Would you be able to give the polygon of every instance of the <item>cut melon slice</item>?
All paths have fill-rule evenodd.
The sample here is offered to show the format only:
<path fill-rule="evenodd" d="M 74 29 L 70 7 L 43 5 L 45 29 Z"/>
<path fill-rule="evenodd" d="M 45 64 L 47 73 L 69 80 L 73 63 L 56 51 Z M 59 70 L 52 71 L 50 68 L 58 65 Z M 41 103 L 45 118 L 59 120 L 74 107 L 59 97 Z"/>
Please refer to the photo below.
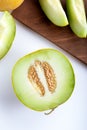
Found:
<path fill-rule="evenodd" d="M 66 0 L 67 12 L 70 25 L 70 26 L 72 30 L 78 37 L 85 38 L 87 37 L 87 26 L 86 15 L 85 11 L 84 2 L 83 0 Z"/>
<path fill-rule="evenodd" d="M 43 111 L 47 110 L 52 109 L 52 110 L 57 107 L 61 104 L 68 100 L 72 93 L 74 89 L 75 81 L 75 77 L 73 69 L 70 62 L 69 61 L 63 54 L 56 50 L 52 49 L 42 49 L 25 56 L 17 61 L 18 62 L 14 65 L 12 73 L 12 83 L 14 91 L 19 100 L 28 107 L 34 110 L 39 111 Z"/>
<path fill-rule="evenodd" d="M 10 48 L 13 42 L 15 36 L 16 30 L 16 25 L 14 19 L 9 12 L 5 11 L 0 21 L 0 60 L 2 58 L 6 55 Z"/>
<path fill-rule="evenodd" d="M 65 12 L 60 1 L 61 0 L 39 0 L 40 5 L 42 9 L 50 21 L 54 24 L 58 26 L 64 26 L 68 25 L 68 20 Z"/>

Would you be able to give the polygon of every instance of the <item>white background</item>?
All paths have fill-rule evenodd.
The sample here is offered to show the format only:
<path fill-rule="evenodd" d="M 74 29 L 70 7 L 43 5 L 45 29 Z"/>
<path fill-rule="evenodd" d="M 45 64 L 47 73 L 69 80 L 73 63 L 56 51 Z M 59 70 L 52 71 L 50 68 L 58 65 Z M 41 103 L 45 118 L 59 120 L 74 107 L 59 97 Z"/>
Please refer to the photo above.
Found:
<path fill-rule="evenodd" d="M 44 38 L 23 25 L 17 21 L 16 22 L 16 26 L 17 24 L 16 31 L 16 36 L 12 46 L 10 50 L 6 56 L 0 61 L 0 130 L 87 130 L 87 66 L 76 59 L 67 53 L 50 42 Z M 69 100 L 54 111 L 54 112 L 47 116 L 42 112 L 37 112 L 30 109 L 24 106 L 16 97 L 12 87 L 11 76 L 13 66 L 19 58 L 29 53 L 42 48 L 54 48 L 60 51 L 66 55 L 70 61 L 74 69 L 76 78 L 76 83 L 74 91 L 72 95 Z"/>

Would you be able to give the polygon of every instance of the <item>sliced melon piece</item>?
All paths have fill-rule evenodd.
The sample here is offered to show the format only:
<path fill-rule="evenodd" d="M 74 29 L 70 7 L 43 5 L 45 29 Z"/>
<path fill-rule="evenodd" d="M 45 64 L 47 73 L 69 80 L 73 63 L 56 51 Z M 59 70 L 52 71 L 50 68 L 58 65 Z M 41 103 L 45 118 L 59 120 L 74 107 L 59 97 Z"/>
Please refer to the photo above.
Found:
<path fill-rule="evenodd" d="M 68 20 L 65 12 L 60 1 L 61 0 L 39 0 L 40 5 L 42 9 L 48 18 L 50 21 L 51 19 L 51 22 L 58 26 L 64 26 L 68 25 Z"/>
<path fill-rule="evenodd" d="M 73 69 L 70 62 L 69 61 L 63 54 L 56 50 L 52 49 L 42 49 L 27 55 L 18 60 L 16 64 L 14 65 L 12 73 L 12 83 L 14 91 L 19 100 L 28 107 L 34 110 L 39 111 L 43 111 L 51 109 L 53 109 L 63 103 L 67 100 L 68 100 L 72 93 L 74 89 L 75 81 L 75 77 Z"/>
<path fill-rule="evenodd" d="M 15 36 L 16 30 L 16 25 L 14 19 L 9 12 L 5 11 L 0 21 L 0 60 L 2 58 L 6 55 L 10 48 L 13 42 Z"/>
<path fill-rule="evenodd" d="M 87 35 L 87 26 L 86 15 L 84 5 L 84 1 L 82 0 L 66 0 L 67 12 L 70 25 L 70 26 L 73 31 L 78 37 L 85 38 Z"/>

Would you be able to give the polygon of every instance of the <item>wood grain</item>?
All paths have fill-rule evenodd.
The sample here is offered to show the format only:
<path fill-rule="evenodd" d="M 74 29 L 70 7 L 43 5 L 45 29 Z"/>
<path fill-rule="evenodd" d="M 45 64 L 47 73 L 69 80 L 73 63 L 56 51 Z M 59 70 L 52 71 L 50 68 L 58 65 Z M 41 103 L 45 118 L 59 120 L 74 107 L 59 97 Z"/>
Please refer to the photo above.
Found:
<path fill-rule="evenodd" d="M 87 38 L 78 38 L 72 31 L 69 26 L 65 27 L 59 27 L 52 24 L 47 18 L 41 9 L 39 4 L 38 1 L 39 0 L 25 0 L 23 4 L 18 8 L 12 12 L 12 15 L 18 20 L 30 28 L 34 31 L 38 33 L 44 37 L 49 40 L 53 43 L 59 47 L 63 49 L 72 55 L 77 58 L 84 63 L 87 64 Z M 84 0 L 86 12 L 87 14 L 87 0 Z M 66 12 L 65 0 L 62 0 L 62 3 L 65 10 Z"/>

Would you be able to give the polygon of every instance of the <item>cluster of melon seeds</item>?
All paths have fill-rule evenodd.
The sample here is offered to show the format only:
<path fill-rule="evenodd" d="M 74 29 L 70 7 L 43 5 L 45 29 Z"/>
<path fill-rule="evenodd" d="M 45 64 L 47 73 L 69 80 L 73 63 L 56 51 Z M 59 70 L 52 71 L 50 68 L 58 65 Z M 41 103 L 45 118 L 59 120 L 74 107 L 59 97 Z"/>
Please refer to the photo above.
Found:
<path fill-rule="evenodd" d="M 49 64 L 50 63 L 45 62 L 35 61 L 35 65 L 30 66 L 28 73 L 29 80 L 30 80 L 33 85 L 33 87 L 34 85 L 37 91 L 38 89 L 38 93 L 39 92 L 41 96 L 44 96 L 45 92 L 45 89 L 44 84 L 40 81 L 40 77 L 38 75 L 37 68 L 35 67 L 38 67 L 38 65 L 41 70 L 42 71 L 43 71 L 44 76 L 47 83 L 48 90 L 52 93 L 55 91 L 56 87 L 56 81 L 54 72 L 52 68 Z"/>

